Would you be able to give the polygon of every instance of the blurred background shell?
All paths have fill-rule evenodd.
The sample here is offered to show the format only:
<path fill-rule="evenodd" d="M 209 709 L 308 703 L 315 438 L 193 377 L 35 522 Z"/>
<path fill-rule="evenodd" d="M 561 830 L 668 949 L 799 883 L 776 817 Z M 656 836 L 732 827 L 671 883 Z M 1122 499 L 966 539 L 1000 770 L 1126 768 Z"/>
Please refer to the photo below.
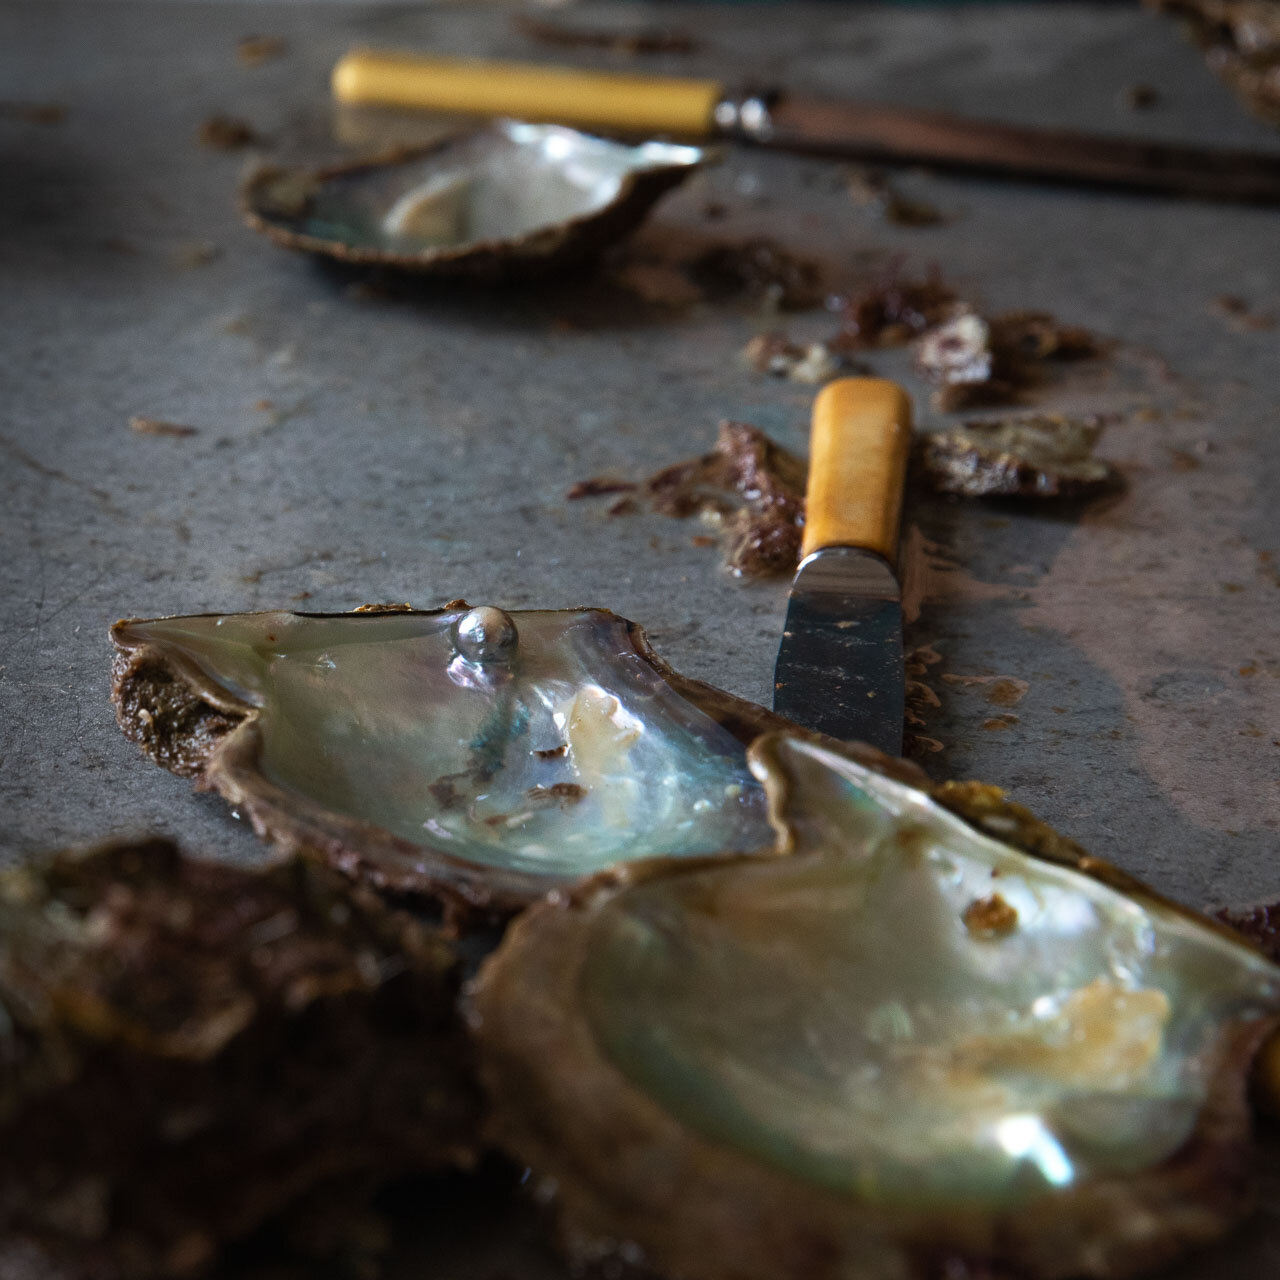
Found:
<path fill-rule="evenodd" d="M 644 219 L 655 202 L 710 158 L 705 149 L 653 141 L 630 146 L 558 126 L 504 121 L 427 147 L 401 149 L 380 158 L 312 171 L 265 166 L 252 173 L 242 189 L 242 207 L 248 224 L 284 246 L 349 262 L 451 276 L 499 277 L 530 274 L 592 254 L 629 233 Z"/>

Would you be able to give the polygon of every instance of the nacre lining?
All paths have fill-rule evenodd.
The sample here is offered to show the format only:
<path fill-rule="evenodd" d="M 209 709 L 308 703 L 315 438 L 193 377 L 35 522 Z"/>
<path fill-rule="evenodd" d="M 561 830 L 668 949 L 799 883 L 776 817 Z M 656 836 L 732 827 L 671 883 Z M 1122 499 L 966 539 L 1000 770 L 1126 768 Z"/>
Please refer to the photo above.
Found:
<path fill-rule="evenodd" d="M 1076 871 L 1035 859 L 980 834 L 918 792 L 811 744 L 777 738 L 756 760 L 782 800 L 780 817 L 796 856 L 656 877 L 613 897 L 600 911 L 589 941 L 582 981 L 591 1032 L 619 1070 L 690 1129 L 816 1184 L 885 1204 L 982 1203 L 1008 1206 L 1103 1173 L 1130 1174 L 1159 1165 L 1191 1135 L 1229 1022 L 1275 1014 L 1280 1007 L 1280 970 L 1244 946 L 1151 899 L 1133 899 Z"/>
<path fill-rule="evenodd" d="M 449 630 L 463 610 L 446 612 L 305 617 L 287 612 L 180 618 L 124 624 L 118 631 L 124 644 L 147 643 L 234 703 L 257 711 L 261 773 L 304 803 L 376 825 L 400 838 L 475 862 L 554 876 L 585 874 L 627 859 L 655 854 L 693 855 L 771 847 L 762 788 L 747 768 L 744 745 L 675 690 L 635 648 L 624 621 L 599 611 L 518 613 L 519 649 L 509 667 L 472 664 L 455 654 Z"/>
<path fill-rule="evenodd" d="M 414 161 L 358 170 L 326 180 L 316 191 L 297 229 L 319 239 L 404 252 L 434 247 L 509 240 L 600 212 L 618 197 L 628 174 L 658 168 L 697 166 L 704 157 L 699 149 L 651 141 L 631 147 L 561 127 L 505 121 Z"/>

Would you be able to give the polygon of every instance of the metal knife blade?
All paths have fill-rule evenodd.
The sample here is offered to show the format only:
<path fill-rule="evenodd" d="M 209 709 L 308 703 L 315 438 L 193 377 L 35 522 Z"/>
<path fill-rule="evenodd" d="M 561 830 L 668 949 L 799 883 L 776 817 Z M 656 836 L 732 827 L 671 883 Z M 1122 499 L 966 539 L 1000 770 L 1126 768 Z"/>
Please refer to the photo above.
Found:
<path fill-rule="evenodd" d="M 887 563 L 874 553 L 850 547 L 832 547 L 815 551 L 801 564 L 793 584 L 775 671 L 774 710 L 805 726 L 835 737 L 863 741 L 893 755 L 901 755 L 903 745 L 904 695 L 902 613 L 898 583 Z"/>

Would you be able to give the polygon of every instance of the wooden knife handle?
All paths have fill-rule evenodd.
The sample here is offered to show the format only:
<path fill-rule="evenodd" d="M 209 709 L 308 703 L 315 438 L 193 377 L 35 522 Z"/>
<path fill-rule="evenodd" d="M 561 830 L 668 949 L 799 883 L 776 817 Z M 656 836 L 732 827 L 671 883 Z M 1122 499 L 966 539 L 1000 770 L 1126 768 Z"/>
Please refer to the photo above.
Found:
<path fill-rule="evenodd" d="M 806 520 L 802 549 L 803 556 L 830 546 L 851 546 L 877 553 L 893 565 L 896 561 L 903 494 L 912 432 L 911 402 L 902 388 L 892 381 L 870 378 L 844 378 L 827 384 L 815 399 L 812 414 Z"/>

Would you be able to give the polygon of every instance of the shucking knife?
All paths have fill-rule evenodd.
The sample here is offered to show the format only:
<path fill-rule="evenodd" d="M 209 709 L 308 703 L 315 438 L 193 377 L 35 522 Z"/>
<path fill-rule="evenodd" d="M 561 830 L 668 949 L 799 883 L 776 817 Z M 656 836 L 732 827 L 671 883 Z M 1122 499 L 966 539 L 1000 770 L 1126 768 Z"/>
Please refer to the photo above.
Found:
<path fill-rule="evenodd" d="M 775 673 L 774 710 L 805 726 L 842 739 L 857 739 L 897 757 L 903 747 L 904 683 L 901 594 L 896 569 L 903 492 L 911 440 L 911 404 L 905 392 L 894 382 L 871 378 L 845 378 L 826 384 L 813 403 L 802 559 L 793 582 Z"/>
<path fill-rule="evenodd" d="M 722 138 L 765 146 L 872 160 L 929 164 L 1026 178 L 1141 189 L 1221 200 L 1280 203 L 1280 153 L 1174 144 L 962 118 L 947 113 L 779 92 L 735 94 L 720 81 L 605 72 L 551 66 L 452 59 L 370 50 L 353 50 L 340 59 L 332 71 L 332 93 L 341 104 L 416 108 L 440 112 L 503 116 L 637 134 L 669 134 L 698 139 Z"/>

